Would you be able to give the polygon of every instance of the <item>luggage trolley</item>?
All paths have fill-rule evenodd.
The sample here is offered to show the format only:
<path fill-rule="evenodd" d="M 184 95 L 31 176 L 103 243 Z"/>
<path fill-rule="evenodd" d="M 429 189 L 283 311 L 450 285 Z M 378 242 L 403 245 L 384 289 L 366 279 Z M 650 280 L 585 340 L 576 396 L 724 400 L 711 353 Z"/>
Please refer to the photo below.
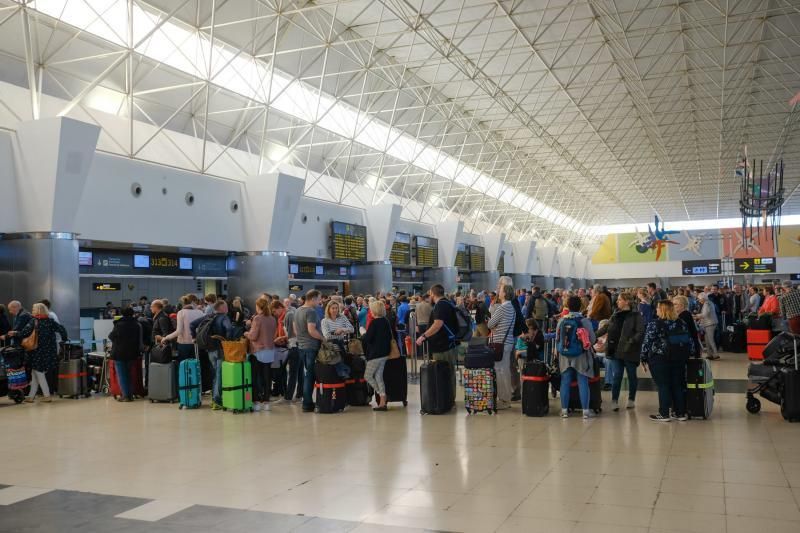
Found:
<path fill-rule="evenodd" d="M 411 358 L 411 370 L 408 377 L 408 382 L 414 384 L 419 383 L 419 378 L 418 359 L 417 355 L 418 349 L 416 344 L 417 338 L 417 321 L 415 311 L 410 311 L 408 317 L 407 332 L 405 344 L 406 344 L 407 357 Z"/>
<path fill-rule="evenodd" d="M 14 403 L 19 404 L 23 402 L 26 390 L 29 385 L 24 363 L 25 355 L 21 347 L 7 346 L 2 346 L 0 349 L 0 389 L 3 395 L 7 395 Z"/>
<path fill-rule="evenodd" d="M 781 406 L 784 400 L 784 378 L 787 370 L 791 369 L 798 370 L 800 363 L 798 356 L 798 336 L 788 332 L 784 332 L 773 340 L 771 344 L 785 342 L 785 346 L 778 344 L 775 358 L 770 357 L 762 363 L 758 362 L 750 364 L 748 370 L 748 380 L 753 386 L 748 388 L 746 394 L 746 411 L 752 414 L 758 414 L 762 408 L 761 401 L 754 396 L 758 394 L 762 397 Z M 791 338 L 791 343 L 785 341 L 786 337 Z"/>

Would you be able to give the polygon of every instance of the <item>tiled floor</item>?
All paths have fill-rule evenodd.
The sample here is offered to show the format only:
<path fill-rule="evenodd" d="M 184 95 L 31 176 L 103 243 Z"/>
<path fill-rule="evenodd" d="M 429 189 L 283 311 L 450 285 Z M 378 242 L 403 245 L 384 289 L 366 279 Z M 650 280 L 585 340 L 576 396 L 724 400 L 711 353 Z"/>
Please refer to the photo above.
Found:
<path fill-rule="evenodd" d="M 352 408 L 340 415 L 302 414 L 299 405 L 276 405 L 270 413 L 236 415 L 208 410 L 180 411 L 174 405 L 139 402 L 122 405 L 106 398 L 56 401 L 52 404 L 18 405 L 1 400 L 0 531 L 118 531 L 122 532 L 257 531 L 324 531 L 391 532 L 428 530 L 492 532 L 640 532 L 684 531 L 737 533 L 756 529 L 773 533 L 800 532 L 800 425 L 783 422 L 776 406 L 765 401 L 761 415 L 746 414 L 743 394 L 718 394 L 711 420 L 657 425 L 646 419 L 655 406 L 655 393 L 642 392 L 635 411 L 602 414 L 597 420 L 523 417 L 518 406 L 497 416 L 465 416 L 463 409 L 446 416 L 419 416 L 418 387 L 409 387 L 409 406 L 378 415 L 365 408 Z M 731 355 L 715 365 L 716 378 L 742 379 L 746 373 L 746 362 Z"/>

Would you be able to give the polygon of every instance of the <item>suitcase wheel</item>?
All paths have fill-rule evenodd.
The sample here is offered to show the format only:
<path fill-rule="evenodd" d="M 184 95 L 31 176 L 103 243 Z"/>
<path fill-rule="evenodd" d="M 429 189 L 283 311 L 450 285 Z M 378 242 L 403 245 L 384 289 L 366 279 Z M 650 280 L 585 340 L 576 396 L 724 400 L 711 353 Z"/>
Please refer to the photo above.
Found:
<path fill-rule="evenodd" d="M 759 399 L 753 397 L 747 398 L 746 408 L 747 412 L 752 414 L 756 414 L 760 412 L 761 408 L 761 403 Z"/>
<path fill-rule="evenodd" d="M 408 404 L 407 400 L 405 400 L 402 402 L 404 407 L 406 407 Z"/>
<path fill-rule="evenodd" d="M 150 398 L 150 402 L 151 404 L 155 403 L 155 400 L 151 399 Z"/>

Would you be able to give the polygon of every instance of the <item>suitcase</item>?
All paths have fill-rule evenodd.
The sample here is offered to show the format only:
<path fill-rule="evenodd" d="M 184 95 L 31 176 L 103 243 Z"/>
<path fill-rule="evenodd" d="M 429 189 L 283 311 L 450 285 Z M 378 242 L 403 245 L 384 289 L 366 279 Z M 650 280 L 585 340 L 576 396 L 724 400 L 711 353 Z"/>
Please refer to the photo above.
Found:
<path fill-rule="evenodd" d="M 712 412 L 714 404 L 714 382 L 710 364 L 708 360 L 697 358 L 690 358 L 687 362 L 687 391 L 686 398 L 687 414 L 689 418 L 701 418 L 705 419 L 709 418 Z"/>
<path fill-rule="evenodd" d="M 351 370 L 351 377 L 357 379 L 364 378 L 366 367 L 366 362 L 364 358 L 359 356 L 354 356 L 347 359 L 349 359 L 347 363 Z"/>
<path fill-rule="evenodd" d="M 178 388 L 179 406 L 181 409 L 186 408 L 200 408 L 202 401 L 200 362 L 196 359 L 186 359 L 181 361 L 178 370 Z"/>
<path fill-rule="evenodd" d="M 340 378 L 336 372 L 335 366 L 317 362 L 314 369 L 316 381 L 314 386 L 316 393 L 315 404 L 319 413 L 326 414 L 336 413 L 344 410 L 347 404 L 347 396 L 346 383 Z"/>
<path fill-rule="evenodd" d="M 589 409 L 598 415 L 602 410 L 602 397 L 603 377 L 597 376 L 593 378 L 589 378 L 589 386 L 590 396 Z M 569 409 L 575 411 L 582 411 L 582 406 L 580 399 L 580 392 L 577 381 L 572 381 L 571 385 L 570 394 Z"/>
<path fill-rule="evenodd" d="M 142 358 L 137 358 L 136 360 L 128 362 L 128 368 L 131 385 L 131 392 L 133 396 L 143 398 L 146 396 L 142 375 Z M 115 397 L 120 396 L 121 392 L 116 374 L 116 362 L 110 359 L 108 361 L 109 387 L 109 394 Z"/>
<path fill-rule="evenodd" d="M 489 338 L 485 337 L 477 337 L 471 339 L 468 343 L 466 353 L 464 360 L 464 367 L 467 369 L 493 369 L 495 364 L 494 355 L 489 348 L 488 343 Z"/>
<path fill-rule="evenodd" d="M 781 403 L 781 414 L 786 421 L 793 422 L 800 422 L 800 370 L 795 369 L 791 369 L 785 372 L 783 382 L 783 393 Z"/>
<path fill-rule="evenodd" d="M 85 354 L 84 353 L 83 345 L 82 341 L 73 341 L 65 343 L 61 343 L 59 348 L 60 352 L 60 360 L 75 359 L 83 359 Z"/>
<path fill-rule="evenodd" d="M 82 358 L 78 359 L 62 359 L 58 365 L 58 380 L 57 389 L 59 397 L 78 398 L 82 396 L 89 397 L 88 380 L 88 369 L 86 361 Z M 70 352 L 62 352 L 69 358 Z"/>
<path fill-rule="evenodd" d="M 783 356 L 794 353 L 794 338 L 792 334 L 787 332 L 783 332 L 770 340 L 768 344 L 764 347 L 763 352 L 764 359 L 778 359 Z"/>
<path fill-rule="evenodd" d="M 722 337 L 722 350 L 726 352 L 735 353 L 745 353 L 747 350 L 746 327 L 742 322 L 737 322 L 724 331 Z"/>
<path fill-rule="evenodd" d="M 522 376 L 522 411 L 526 416 L 535 417 L 539 417 L 546 416 L 549 412 L 549 396 L 550 378 L 547 365 L 543 362 L 534 360 L 527 363 L 524 368 Z"/>
<path fill-rule="evenodd" d="M 388 359 L 385 364 L 384 369 L 383 376 L 387 398 L 387 403 L 394 402 L 402 402 L 404 406 L 407 406 L 407 401 L 408 379 L 406 361 L 406 357 L 401 357 L 394 359 Z"/>
<path fill-rule="evenodd" d="M 454 405 L 454 391 L 451 390 L 451 365 L 444 361 L 427 360 L 420 366 L 420 376 L 421 414 L 442 414 L 450 412 Z"/>
<path fill-rule="evenodd" d="M 495 369 L 491 368 L 464 368 L 463 373 L 464 401 L 466 410 L 469 414 L 481 412 L 488 412 L 490 415 L 497 412 L 497 405 L 496 398 L 497 394 Z"/>
<path fill-rule="evenodd" d="M 148 395 L 151 402 L 167 402 L 172 403 L 178 398 L 177 383 L 176 366 L 174 362 L 164 363 L 151 362 L 149 366 L 149 378 Z"/>
<path fill-rule="evenodd" d="M 371 389 L 363 377 L 358 378 L 352 378 L 345 381 L 346 389 L 345 387 L 347 404 L 353 406 L 368 406 L 372 395 Z"/>
<path fill-rule="evenodd" d="M 240 362 L 236 362 L 222 361 L 222 404 L 223 410 L 230 410 L 234 413 L 253 411 L 253 398 L 252 369 L 250 361 Z"/>
<path fill-rule="evenodd" d="M 170 344 L 160 345 L 162 344 L 156 344 L 151 348 L 150 353 L 150 362 L 153 363 L 167 364 L 172 362 L 173 358 L 172 348 Z"/>

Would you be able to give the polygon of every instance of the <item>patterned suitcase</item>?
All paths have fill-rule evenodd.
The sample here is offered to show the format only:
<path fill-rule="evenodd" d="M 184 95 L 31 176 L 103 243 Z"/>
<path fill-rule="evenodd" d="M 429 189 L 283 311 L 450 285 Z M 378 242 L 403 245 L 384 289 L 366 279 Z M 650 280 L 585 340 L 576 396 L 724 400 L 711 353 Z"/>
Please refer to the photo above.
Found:
<path fill-rule="evenodd" d="M 253 392 L 251 363 L 249 361 L 241 362 L 232 362 L 224 361 L 222 364 L 222 402 L 223 410 L 230 410 L 235 413 L 248 412 L 253 410 Z"/>
<path fill-rule="evenodd" d="M 180 364 L 178 371 L 178 386 L 179 408 L 199 408 L 201 405 L 201 381 L 200 362 L 196 359 L 184 359 Z"/>
<path fill-rule="evenodd" d="M 481 368 L 477 369 L 464 368 L 463 373 L 464 401 L 466 410 L 469 414 L 481 412 L 496 413 L 496 379 L 494 369 Z"/>

